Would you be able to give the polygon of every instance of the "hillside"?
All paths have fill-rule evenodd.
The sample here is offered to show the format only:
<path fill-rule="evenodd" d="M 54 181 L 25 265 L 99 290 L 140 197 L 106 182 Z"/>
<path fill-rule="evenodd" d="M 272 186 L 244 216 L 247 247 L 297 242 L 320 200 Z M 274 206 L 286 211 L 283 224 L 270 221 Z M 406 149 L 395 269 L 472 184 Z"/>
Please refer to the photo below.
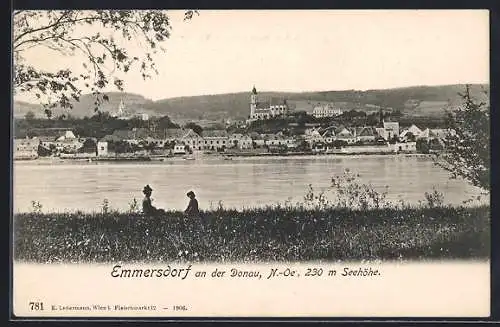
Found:
<path fill-rule="evenodd" d="M 105 94 L 109 96 L 109 101 L 104 102 L 101 106 L 101 111 L 115 112 L 118 108 L 119 104 L 122 98 L 127 110 L 131 112 L 142 112 L 154 115 L 159 113 L 151 111 L 145 107 L 153 101 L 148 99 L 147 99 L 140 95 L 130 93 L 110 92 Z M 72 101 L 73 107 L 72 109 L 55 108 L 52 110 L 54 118 L 63 114 L 69 115 L 76 117 L 92 116 L 95 112 L 94 97 L 88 94 L 80 96 L 80 102 Z M 25 102 L 16 101 L 14 105 L 14 117 L 23 117 L 28 111 L 32 111 L 38 117 L 45 117 L 44 110 L 41 106 Z"/>
<path fill-rule="evenodd" d="M 464 90 L 464 85 L 446 85 L 442 86 L 420 86 L 390 89 L 361 91 L 353 90 L 293 93 L 277 92 L 265 92 L 259 93 L 259 98 L 264 101 L 270 97 L 286 99 L 293 110 L 300 110 L 311 111 L 314 105 L 318 103 L 332 103 L 344 109 L 352 109 L 368 111 L 380 110 L 379 108 L 398 110 L 409 116 L 425 116 L 430 117 L 443 115 L 443 108 L 461 103 L 461 99 L 458 94 Z M 218 120 L 230 118 L 235 119 L 243 119 L 248 117 L 249 111 L 249 98 L 250 92 L 172 98 L 153 101 L 137 94 L 112 92 L 107 94 L 110 100 L 101 106 L 103 111 L 116 111 L 122 98 L 128 111 L 133 112 L 141 112 L 159 116 L 166 115 L 175 120 Z M 64 113 L 77 117 L 90 116 L 94 114 L 94 101 L 91 95 L 84 95 L 79 102 L 75 102 L 72 110 L 54 109 L 54 117 Z M 43 110 L 38 106 L 24 102 L 15 102 L 14 114 L 17 117 L 22 117 L 30 110 L 39 115 L 43 115 Z M 481 85 L 477 84 L 471 86 L 471 93 L 477 100 L 488 101 L 488 97 L 482 92 L 489 89 L 489 85 Z"/>

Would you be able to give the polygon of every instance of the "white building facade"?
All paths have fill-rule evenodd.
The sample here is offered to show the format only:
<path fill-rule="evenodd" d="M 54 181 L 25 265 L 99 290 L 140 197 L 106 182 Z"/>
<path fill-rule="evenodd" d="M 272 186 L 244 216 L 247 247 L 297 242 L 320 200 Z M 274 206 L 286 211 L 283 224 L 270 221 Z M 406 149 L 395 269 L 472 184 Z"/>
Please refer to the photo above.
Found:
<path fill-rule="evenodd" d="M 38 147 L 40 143 L 40 140 L 36 138 L 32 139 L 26 138 L 24 139 L 14 139 L 14 151 L 13 155 L 15 160 L 28 159 L 34 159 L 38 158 Z"/>
<path fill-rule="evenodd" d="M 104 157 L 109 155 L 108 150 L 108 142 L 106 141 L 99 141 L 97 144 L 97 155 L 100 157 Z"/>
<path fill-rule="evenodd" d="M 285 100 L 279 101 L 270 101 L 269 103 L 263 102 L 258 102 L 258 96 L 255 85 L 252 90 L 250 102 L 250 120 L 265 120 L 278 117 L 285 117 L 288 113 L 288 106 Z"/>
<path fill-rule="evenodd" d="M 333 117 L 337 116 L 342 115 L 342 110 L 338 108 L 336 108 L 332 105 L 330 104 L 326 104 L 328 105 L 318 105 L 313 108 L 313 110 L 312 115 L 316 118 L 320 118 Z"/>

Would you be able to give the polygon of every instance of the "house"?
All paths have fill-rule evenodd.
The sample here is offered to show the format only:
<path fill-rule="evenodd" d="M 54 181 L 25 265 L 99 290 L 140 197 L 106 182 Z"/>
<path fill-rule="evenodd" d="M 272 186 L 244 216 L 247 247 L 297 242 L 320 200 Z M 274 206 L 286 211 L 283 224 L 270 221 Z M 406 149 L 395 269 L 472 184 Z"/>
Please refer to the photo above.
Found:
<path fill-rule="evenodd" d="M 372 127 L 357 127 L 359 128 L 355 128 L 355 136 L 356 142 L 375 142 L 376 139 L 378 135 L 377 131 Z"/>
<path fill-rule="evenodd" d="M 168 128 L 164 130 L 163 139 L 168 142 L 171 142 L 180 141 L 186 133 L 184 128 Z"/>
<path fill-rule="evenodd" d="M 180 142 L 188 146 L 190 150 L 195 151 L 199 151 L 204 149 L 204 139 L 199 135 L 191 129 L 183 129 L 183 134 L 181 138 L 180 137 Z"/>
<path fill-rule="evenodd" d="M 282 134 L 267 134 L 265 136 L 264 135 L 265 145 L 270 146 L 286 146 L 286 141 Z"/>
<path fill-rule="evenodd" d="M 33 159 L 38 159 L 38 148 L 40 143 L 40 139 L 34 138 L 31 139 L 27 137 L 23 139 L 14 139 L 13 156 L 14 160 Z"/>
<path fill-rule="evenodd" d="M 287 136 L 289 137 L 285 137 L 286 148 L 287 147 L 289 149 L 294 149 L 298 148 L 299 144 L 299 140 L 292 136 Z"/>
<path fill-rule="evenodd" d="M 342 110 L 338 108 L 336 108 L 331 104 L 322 105 L 318 104 L 313 108 L 312 115 L 316 118 L 334 117 L 337 116 L 342 115 Z"/>
<path fill-rule="evenodd" d="M 393 152 L 415 152 L 417 151 L 416 146 L 416 142 L 408 142 L 402 143 L 398 142 L 394 144 L 389 144 L 389 147 L 395 151 Z"/>
<path fill-rule="evenodd" d="M 232 148 L 245 149 L 252 149 L 253 147 L 252 142 L 252 138 L 248 135 L 235 133 L 237 134 L 231 134 L 229 137 L 229 142 L 228 147 Z"/>
<path fill-rule="evenodd" d="M 429 140 L 431 136 L 430 135 L 430 130 L 431 129 L 427 128 L 423 130 L 422 131 L 417 138 L 418 139 Z"/>
<path fill-rule="evenodd" d="M 137 140 L 139 145 L 145 145 L 149 147 L 156 148 L 163 148 L 167 142 L 165 135 L 165 130 L 152 130 L 145 128 L 132 128 L 132 136 L 134 140 Z"/>
<path fill-rule="evenodd" d="M 318 142 L 324 142 L 323 136 L 321 134 L 319 128 L 308 128 L 310 129 L 306 129 L 304 135 L 305 140 L 310 144 Z"/>
<path fill-rule="evenodd" d="M 39 141 L 40 146 L 47 150 L 55 150 L 55 140 L 53 136 L 36 136 L 36 137 Z"/>
<path fill-rule="evenodd" d="M 386 140 L 385 135 L 385 129 L 382 127 L 376 127 L 375 129 L 377 133 L 378 137 L 380 137 L 384 139 L 385 140 Z"/>
<path fill-rule="evenodd" d="M 68 153 L 75 153 L 84 146 L 85 138 L 76 138 L 72 132 L 66 134 L 61 136 L 54 139 L 51 137 L 40 137 L 40 142 L 43 147 L 52 151 Z"/>
<path fill-rule="evenodd" d="M 68 153 L 74 153 L 78 152 L 83 146 L 85 141 L 85 139 L 78 138 L 80 139 L 66 139 L 59 141 L 55 141 L 56 150 L 61 152 Z"/>
<path fill-rule="evenodd" d="M 182 143 L 176 143 L 174 146 L 173 153 L 176 154 L 186 154 L 186 145 Z"/>
<path fill-rule="evenodd" d="M 97 156 L 102 157 L 108 156 L 109 155 L 108 148 L 108 141 L 101 139 L 101 140 L 97 142 Z"/>
<path fill-rule="evenodd" d="M 389 140 L 395 137 L 399 137 L 400 134 L 399 129 L 399 123 L 397 122 L 388 122 L 384 121 L 383 124 L 383 129 L 384 127 L 383 134 L 381 135 L 385 140 Z"/>
<path fill-rule="evenodd" d="M 75 136 L 74 132 L 65 128 L 36 128 L 29 131 L 29 133 L 38 139 L 41 146 L 47 150 L 51 151 L 55 151 L 74 152 L 83 146 L 84 139 L 80 139 L 76 136 Z"/>
<path fill-rule="evenodd" d="M 64 132 L 65 133 L 56 138 L 56 141 L 60 141 L 71 140 L 76 139 L 76 137 L 72 131 L 70 130 L 68 130 Z"/>
<path fill-rule="evenodd" d="M 256 145 L 254 146 L 257 147 L 263 147 L 265 144 L 265 140 L 263 136 L 264 135 L 259 134 L 255 132 L 252 132 L 250 135 L 250 136 L 252 140 L 252 144 Z"/>
<path fill-rule="evenodd" d="M 169 128 L 155 135 L 156 138 L 153 142 L 159 146 L 161 145 L 163 147 L 167 144 L 177 143 L 187 145 L 190 150 L 203 150 L 204 146 L 203 138 L 191 129 L 181 128 Z"/>
<path fill-rule="evenodd" d="M 349 144 L 353 144 L 356 142 L 356 138 L 353 132 L 354 131 L 352 131 L 345 127 L 339 127 L 335 133 L 336 135 L 336 140 L 339 140 L 347 142 Z"/>
<path fill-rule="evenodd" d="M 399 138 L 400 140 L 409 141 L 415 140 L 419 138 L 422 132 L 422 130 L 415 125 L 413 123 L 409 128 L 405 129 L 400 133 Z"/>
<path fill-rule="evenodd" d="M 226 130 L 205 130 L 202 135 L 203 139 L 203 148 L 206 150 L 210 150 L 215 151 L 224 150 L 228 147 L 229 143 L 229 136 Z"/>

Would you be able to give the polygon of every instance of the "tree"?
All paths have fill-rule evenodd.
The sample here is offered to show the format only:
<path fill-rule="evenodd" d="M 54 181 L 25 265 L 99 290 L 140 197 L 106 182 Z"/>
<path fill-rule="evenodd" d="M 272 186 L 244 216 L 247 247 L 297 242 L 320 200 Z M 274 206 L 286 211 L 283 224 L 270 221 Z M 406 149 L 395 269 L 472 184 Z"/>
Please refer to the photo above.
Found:
<path fill-rule="evenodd" d="M 152 126 L 155 126 L 157 130 L 162 130 L 170 128 L 179 128 L 179 126 L 171 121 L 171 119 L 167 116 L 161 116 L 163 117 L 151 119 L 150 121 Z"/>
<path fill-rule="evenodd" d="M 32 111 L 28 111 L 25 115 L 25 119 L 29 121 L 33 120 L 35 119 L 35 115 Z"/>
<path fill-rule="evenodd" d="M 52 111 L 49 109 L 45 109 L 44 112 L 48 119 L 50 120 L 52 116 Z"/>
<path fill-rule="evenodd" d="M 448 111 L 448 120 L 450 132 L 444 140 L 446 152 L 439 156 L 438 164 L 450 172 L 452 178 L 462 177 L 473 185 L 480 187 L 484 190 L 489 191 L 490 187 L 490 117 L 489 106 L 482 102 L 478 103 L 471 97 L 469 85 L 466 85 L 465 93 L 460 94 L 464 102 L 463 106 L 454 111 Z"/>
<path fill-rule="evenodd" d="M 79 152 L 84 153 L 96 153 L 97 151 L 97 142 L 90 138 L 87 138 L 83 143 L 82 147 L 79 150 Z"/>
<path fill-rule="evenodd" d="M 406 140 L 409 142 L 414 142 L 416 141 L 416 137 L 412 132 L 408 132 L 406 135 Z"/>
<path fill-rule="evenodd" d="M 416 142 L 416 148 L 419 153 L 421 153 L 428 154 L 430 149 L 429 143 L 427 140 L 423 139 L 418 139 Z"/>
<path fill-rule="evenodd" d="M 300 140 L 299 144 L 297 146 L 297 150 L 300 151 L 309 151 L 311 149 L 309 144 L 308 142 L 304 140 Z"/>
<path fill-rule="evenodd" d="M 129 143 L 123 140 L 118 140 L 120 141 L 110 142 L 109 147 L 109 149 L 115 152 L 116 153 L 129 153 L 133 152 L 133 150 Z"/>
<path fill-rule="evenodd" d="M 46 10 L 42 11 L 20 10 L 13 13 L 13 39 L 14 67 L 13 84 L 15 93 L 30 93 L 35 95 L 43 105 L 49 108 L 59 106 L 63 108 L 72 108 L 71 100 L 78 101 L 82 92 L 91 93 L 95 96 L 95 110 L 97 111 L 100 104 L 109 99 L 100 92 L 112 82 L 118 90 L 123 90 L 124 82 L 114 74 L 121 71 L 125 73 L 137 68 L 144 79 L 149 78 L 153 72 L 157 73 L 153 56 L 158 50 L 165 51 L 160 45 L 170 36 L 171 24 L 165 11 L 157 10 Z M 34 66 L 25 60 L 26 53 L 44 47 L 50 49 L 57 55 L 83 55 L 83 74 L 74 73 L 71 69 L 61 67 L 58 71 L 45 71 Z M 137 55 L 129 53 L 126 46 L 131 44 L 140 44 L 144 51 Z M 185 12 L 184 20 L 190 20 L 196 11 L 189 10 Z"/>
<path fill-rule="evenodd" d="M 188 122 L 184 127 L 187 129 L 191 129 L 196 133 L 201 136 L 202 132 L 203 132 L 203 128 L 199 125 L 193 122 Z"/>
<path fill-rule="evenodd" d="M 391 116 L 389 117 L 400 118 L 404 115 L 403 114 L 400 109 L 397 109 L 393 111 L 390 115 Z"/>

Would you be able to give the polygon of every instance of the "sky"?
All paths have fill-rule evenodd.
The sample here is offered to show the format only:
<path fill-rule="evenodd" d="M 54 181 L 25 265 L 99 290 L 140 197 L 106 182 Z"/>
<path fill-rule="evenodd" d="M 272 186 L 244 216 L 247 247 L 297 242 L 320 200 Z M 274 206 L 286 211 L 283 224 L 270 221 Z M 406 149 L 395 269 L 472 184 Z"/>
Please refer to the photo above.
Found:
<path fill-rule="evenodd" d="M 489 83 L 489 31 L 488 10 L 387 10 L 365 11 L 314 10 L 306 11 L 285 10 L 273 11 L 202 11 L 190 21 L 184 22 L 182 12 L 171 12 L 172 24 L 172 36 L 163 45 L 167 51 L 154 57 L 160 74 L 144 82 L 137 72 L 119 76 L 124 78 L 126 92 L 136 93 L 153 100 L 174 97 L 251 91 L 253 84 L 260 91 L 286 91 L 295 92 L 355 89 L 359 90 L 378 89 L 419 85 L 436 85 L 466 83 Z M 82 61 L 77 57 L 63 57 L 43 47 L 26 53 L 25 60 L 31 64 L 44 69 L 57 69 L 63 66 L 78 71 Z M 29 97 L 16 97 L 16 99 L 31 101 Z M 132 52 L 140 49 L 129 48 Z"/>

